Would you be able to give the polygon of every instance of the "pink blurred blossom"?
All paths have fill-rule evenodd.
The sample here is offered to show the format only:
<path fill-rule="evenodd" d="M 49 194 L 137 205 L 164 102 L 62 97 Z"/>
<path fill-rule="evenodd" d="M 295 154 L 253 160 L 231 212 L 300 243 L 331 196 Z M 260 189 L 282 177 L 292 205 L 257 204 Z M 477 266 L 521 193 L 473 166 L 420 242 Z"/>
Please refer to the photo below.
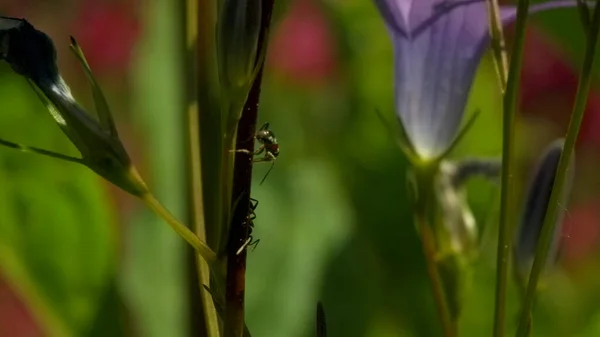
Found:
<path fill-rule="evenodd" d="M 72 29 L 73 34 L 85 51 L 88 61 L 95 72 L 101 73 L 107 71 L 124 71 L 131 61 L 133 48 L 141 33 L 141 22 L 127 1 L 114 1 L 110 2 L 92 1 L 85 1 L 80 8 Z"/>
<path fill-rule="evenodd" d="M 526 115 L 533 115 L 552 120 L 559 125 L 563 125 L 565 131 L 570 118 L 578 83 L 578 69 L 568 62 L 566 54 L 540 31 L 535 29 L 528 29 L 524 51 L 521 91 L 521 111 Z M 579 137 L 579 145 L 595 147 L 600 149 L 600 135 L 597 131 L 600 126 L 600 96 L 597 90 L 591 90 L 589 97 L 584 119 Z"/>
<path fill-rule="evenodd" d="M 578 69 L 568 61 L 566 54 L 539 30 L 529 29 L 527 33 L 524 54 L 522 76 L 520 110 L 525 116 L 529 115 L 551 120 L 565 132 L 570 118 L 578 83 Z M 563 229 L 563 256 L 567 264 L 583 258 L 593 252 L 600 242 L 600 209 L 597 201 L 581 204 L 575 204 L 567 213 Z M 597 90 L 592 90 L 589 96 L 584 118 L 578 141 L 578 149 L 600 149 L 600 135 L 597 131 L 600 127 L 600 96 Z M 598 153 L 578 151 L 581 155 L 597 157 Z M 582 162 L 590 162 L 590 160 L 583 160 Z"/>
<path fill-rule="evenodd" d="M 567 265 L 571 262 L 575 262 L 586 257 L 596 249 L 600 236 L 600 210 L 598 201 L 594 200 L 580 205 L 576 205 L 566 213 L 562 229 L 562 244 L 561 255 Z"/>
<path fill-rule="evenodd" d="M 32 316 L 25 306 L 10 288 L 7 283 L 0 278 L 0 336 L 23 337 L 39 337 L 44 336 L 37 326 Z"/>
<path fill-rule="evenodd" d="M 318 84 L 328 79 L 335 73 L 336 65 L 336 57 L 334 48 L 335 42 L 323 13 L 314 0 L 295 0 L 290 6 L 286 17 L 280 24 L 271 41 L 270 66 L 273 71 L 291 80 L 307 84 Z"/>

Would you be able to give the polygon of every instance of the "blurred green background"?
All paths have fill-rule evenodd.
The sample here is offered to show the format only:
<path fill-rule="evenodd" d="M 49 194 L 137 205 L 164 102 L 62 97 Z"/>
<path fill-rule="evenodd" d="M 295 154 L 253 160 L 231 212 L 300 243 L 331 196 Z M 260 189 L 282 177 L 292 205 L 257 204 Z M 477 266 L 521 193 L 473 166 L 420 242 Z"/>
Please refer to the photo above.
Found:
<path fill-rule="evenodd" d="M 254 337 L 291 337 L 314 336 L 316 302 L 324 301 L 330 336 L 437 336 L 440 332 L 406 193 L 407 163 L 387 127 L 374 112 L 379 109 L 394 126 L 391 41 L 372 1 L 291 0 L 277 1 L 258 122 L 270 122 L 283 151 L 264 185 L 253 184 L 253 197 L 260 199 L 254 236 L 262 241 L 248 256 L 246 321 Z M 0 148 L 0 337 L 75 336 L 193 336 L 194 317 L 189 314 L 192 303 L 189 263 L 183 242 L 142 204 L 76 165 Z M 91 95 L 75 58 L 68 51 L 67 38 L 71 33 L 79 40 L 110 101 L 128 150 L 159 198 L 180 218 L 186 218 L 185 133 L 184 90 L 179 2 L 163 0 L 89 0 L 0 1 L 0 14 L 24 17 L 55 39 L 61 71 L 78 99 L 91 107 Z M 564 224 L 562 257 L 557 268 L 546 275 L 534 318 L 534 336 L 600 336 L 599 211 L 598 187 L 600 96 L 593 92 L 578 147 L 576 182 Z M 543 147 L 566 130 L 578 67 L 583 55 L 583 36 L 574 9 L 536 16 L 528 33 L 518 131 L 519 182 L 525 182 L 531 165 Z M 469 199 L 481 231 L 481 252 L 468 289 L 461 327 L 462 336 L 488 336 L 492 330 L 498 200 L 498 188 L 489 182 L 476 180 L 469 184 Z M 75 153 L 25 82 L 3 62 L 0 66 L 0 137 L 71 154 Z M 500 154 L 501 100 L 490 56 L 483 59 L 466 112 L 483 112 L 453 156 L 492 156 Z M 519 300 L 513 288 L 509 299 L 508 332 L 515 326 Z M 256 183 L 267 172 L 269 164 L 255 165 Z"/>

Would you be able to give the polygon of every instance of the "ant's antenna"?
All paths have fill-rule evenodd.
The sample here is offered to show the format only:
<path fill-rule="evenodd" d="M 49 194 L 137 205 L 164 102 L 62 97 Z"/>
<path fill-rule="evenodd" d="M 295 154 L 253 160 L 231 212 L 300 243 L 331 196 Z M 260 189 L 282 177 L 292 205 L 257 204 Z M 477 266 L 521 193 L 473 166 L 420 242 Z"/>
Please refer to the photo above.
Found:
<path fill-rule="evenodd" d="M 276 161 L 271 161 L 271 165 L 269 169 L 261 181 L 259 185 L 262 185 L 270 173 L 274 166 L 275 162 Z"/>

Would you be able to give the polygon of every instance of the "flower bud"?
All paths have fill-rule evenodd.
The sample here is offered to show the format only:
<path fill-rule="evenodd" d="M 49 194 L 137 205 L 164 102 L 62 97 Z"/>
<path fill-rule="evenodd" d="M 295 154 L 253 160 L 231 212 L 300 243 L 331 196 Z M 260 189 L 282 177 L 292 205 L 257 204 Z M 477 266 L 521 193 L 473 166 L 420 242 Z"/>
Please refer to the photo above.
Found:
<path fill-rule="evenodd" d="M 242 95 L 246 96 L 256 74 L 256 64 L 259 57 L 258 42 L 261 29 L 261 0 L 223 0 L 221 4 L 217 24 L 217 58 L 221 88 L 228 95 Z"/>
<path fill-rule="evenodd" d="M 558 166 L 564 143 L 562 139 L 551 144 L 541 158 L 531 177 L 524 201 L 520 221 L 516 230 L 516 236 L 514 248 L 517 267 L 521 275 L 527 275 L 535 257 L 539 238 L 549 204 Z M 556 260 L 561 233 L 561 226 L 567 199 L 570 192 L 573 175 L 574 164 L 571 159 L 567 173 L 567 179 L 565 183 L 564 193 L 560 196 L 558 208 L 559 212 L 556 219 L 556 225 L 552 237 L 548 255 L 547 266 L 552 265 Z"/>
<path fill-rule="evenodd" d="M 87 166 L 101 176 L 129 193 L 140 196 L 148 192 L 147 187 L 133 166 L 129 157 L 119 138 L 105 98 L 93 76 L 81 49 L 72 37 L 71 42 L 71 49 L 80 62 L 91 85 L 99 121 L 95 120 L 84 108 L 80 106 L 72 95 L 69 87 L 59 74 L 56 62 L 56 52 L 52 40 L 44 33 L 36 29 L 25 20 L 12 18 L 0 17 L 0 56 L 8 62 L 15 71 L 29 80 L 34 90 L 58 125 L 81 154 L 81 159 L 72 159 Z"/>
<path fill-rule="evenodd" d="M 44 33 L 34 28 L 30 23 L 23 19 L 0 17 L 0 59 L 5 59 L 10 65 L 14 71 L 30 79 L 38 85 L 43 82 L 48 83 L 56 81 L 60 75 L 56 63 L 56 52 L 52 40 Z"/>

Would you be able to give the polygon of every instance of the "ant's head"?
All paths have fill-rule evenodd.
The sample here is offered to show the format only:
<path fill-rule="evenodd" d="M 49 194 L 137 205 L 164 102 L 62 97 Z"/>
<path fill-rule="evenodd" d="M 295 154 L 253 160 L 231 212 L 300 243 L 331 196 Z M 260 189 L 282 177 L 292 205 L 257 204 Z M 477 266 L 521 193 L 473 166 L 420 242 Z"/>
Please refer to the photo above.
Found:
<path fill-rule="evenodd" d="M 256 135 L 256 139 L 262 143 L 265 144 L 276 144 L 277 142 L 275 135 L 272 131 L 268 129 L 269 125 L 269 123 L 265 123 L 259 130 Z"/>

